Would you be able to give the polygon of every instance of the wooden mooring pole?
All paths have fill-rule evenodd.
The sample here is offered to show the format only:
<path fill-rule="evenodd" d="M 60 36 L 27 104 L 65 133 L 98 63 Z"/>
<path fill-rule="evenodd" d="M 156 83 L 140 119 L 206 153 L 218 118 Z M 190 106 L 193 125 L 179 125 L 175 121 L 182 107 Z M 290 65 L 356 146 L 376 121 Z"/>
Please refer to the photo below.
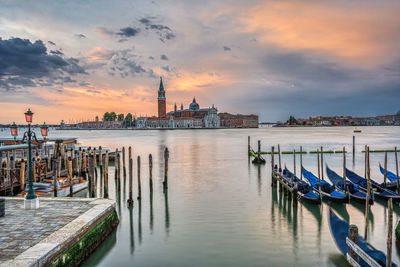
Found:
<path fill-rule="evenodd" d="M 281 157 L 280 144 L 278 144 L 278 154 L 279 168 L 279 173 L 283 172 L 282 171 L 281 164 Z"/>
<path fill-rule="evenodd" d="M 129 206 L 132 206 L 133 204 L 132 188 L 133 186 L 132 180 L 133 176 L 133 161 L 131 157 L 131 153 L 129 153 L 129 194 L 128 201 L 127 201 Z"/>
<path fill-rule="evenodd" d="M 68 173 L 70 185 L 70 189 L 69 196 L 72 197 L 73 197 L 73 176 L 72 161 L 71 157 L 68 157 L 68 163 L 67 161 L 68 167 Z"/>
<path fill-rule="evenodd" d="M 140 167 L 141 163 L 140 156 L 138 156 L 137 159 L 137 165 L 138 181 L 138 195 L 137 199 L 140 200 L 141 200 L 141 172 L 140 174 L 141 165 Z"/>
<path fill-rule="evenodd" d="M 358 245 L 358 228 L 356 225 L 352 224 L 349 226 L 348 237 L 351 241 L 357 245 Z M 358 263 L 359 262 L 359 258 L 358 254 L 349 247 L 349 253 L 351 258 Z"/>
<path fill-rule="evenodd" d="M 369 155 L 369 147 L 366 147 L 366 151 L 365 152 L 367 156 L 366 157 L 367 161 L 366 159 L 367 180 L 367 195 L 366 202 L 365 207 L 366 205 L 365 214 L 365 226 L 364 235 L 364 239 L 367 240 L 368 234 L 368 225 L 369 207 L 369 202 L 371 195 L 371 189 L 370 174 Z"/>
<path fill-rule="evenodd" d="M 20 187 L 21 191 L 25 189 L 25 160 L 23 159 L 21 159 L 20 174 Z M 0 163 L 1 165 L 1 160 Z"/>
<path fill-rule="evenodd" d="M 109 158 L 109 154 L 107 150 L 105 155 L 104 172 L 104 198 L 108 198 L 109 194 L 108 193 L 108 174 Z"/>
<path fill-rule="evenodd" d="M 387 151 L 385 151 L 384 166 L 385 170 L 384 171 L 384 188 L 386 188 L 387 174 Z"/>
<path fill-rule="evenodd" d="M 251 146 L 250 145 L 250 136 L 248 136 L 248 156 L 250 157 Z"/>
<path fill-rule="evenodd" d="M 167 147 L 166 146 L 164 153 L 165 164 L 164 165 L 164 177 L 163 186 L 164 190 L 168 189 L 168 167 L 169 151 Z"/>
<path fill-rule="evenodd" d="M 321 189 L 321 183 L 320 168 L 320 158 L 319 154 L 320 152 L 318 148 L 317 151 L 317 157 L 318 173 L 318 182 L 319 180 L 318 188 L 320 197 L 322 200 Z"/>
<path fill-rule="evenodd" d="M 321 145 L 321 179 L 324 180 L 324 171 L 323 156 L 323 148 Z"/>
<path fill-rule="evenodd" d="M 391 267 L 392 265 L 392 240 L 393 222 L 393 201 L 391 197 L 388 202 L 388 227 L 387 246 L 387 254 L 386 265 L 387 267 Z"/>
<path fill-rule="evenodd" d="M 344 184 L 344 188 L 345 192 L 347 192 L 346 181 L 346 153 L 344 145 L 343 148 L 343 174 Z M 350 197 L 350 194 L 349 195 Z"/>
<path fill-rule="evenodd" d="M 152 173 L 153 163 L 152 156 L 153 155 L 149 154 L 149 183 L 150 193 L 153 193 L 153 184 Z"/>
<path fill-rule="evenodd" d="M 53 160 L 52 166 L 53 164 L 53 175 L 54 191 L 54 197 L 57 197 L 58 193 L 58 181 L 57 176 L 58 172 L 57 171 L 58 167 L 57 166 L 58 162 L 56 157 L 53 157 L 52 162 Z"/>
<path fill-rule="evenodd" d="M 302 172 L 303 168 L 302 163 L 302 146 L 300 146 L 300 178 L 302 181 Z"/>
<path fill-rule="evenodd" d="M 91 195 L 94 199 L 96 196 L 96 186 L 95 171 L 96 167 L 95 162 L 95 156 L 96 158 L 95 150 L 93 154 L 89 159 L 90 168 L 91 176 L 90 174 L 92 182 L 91 183 L 91 189 L 90 187 L 91 193 Z"/>
<path fill-rule="evenodd" d="M 353 153 L 353 159 L 355 155 L 355 137 L 353 134 L 353 141 L 352 145 Z"/>
<path fill-rule="evenodd" d="M 395 147 L 395 155 L 396 169 L 397 185 L 397 189 L 399 189 L 399 169 L 398 158 L 397 151 L 397 147 Z"/>
<path fill-rule="evenodd" d="M 119 158 L 118 160 L 119 153 L 118 148 L 116 148 L 115 153 L 115 158 L 114 173 L 115 189 L 116 192 L 120 191 L 118 190 L 118 186 L 119 188 L 118 181 L 119 183 L 118 178 L 118 172 Z"/>
<path fill-rule="evenodd" d="M 123 173 L 124 185 L 125 187 L 126 175 L 126 165 L 125 160 L 126 162 L 125 151 L 125 147 L 122 147 L 122 157 Z"/>

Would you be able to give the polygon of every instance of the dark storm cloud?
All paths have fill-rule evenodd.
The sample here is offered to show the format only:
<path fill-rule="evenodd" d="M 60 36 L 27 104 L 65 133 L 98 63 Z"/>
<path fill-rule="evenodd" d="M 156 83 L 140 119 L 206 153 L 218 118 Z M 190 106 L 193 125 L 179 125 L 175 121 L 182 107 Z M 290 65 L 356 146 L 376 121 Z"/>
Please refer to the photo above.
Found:
<path fill-rule="evenodd" d="M 117 36 L 118 35 L 126 37 L 132 37 L 137 35 L 138 33 L 139 35 L 140 29 L 131 27 L 124 27 L 126 28 L 121 28 L 119 32 L 117 32 Z"/>
<path fill-rule="evenodd" d="M 163 60 L 167 61 L 168 59 L 168 57 L 164 54 L 163 53 L 160 57 L 161 60 Z"/>
<path fill-rule="evenodd" d="M 48 41 L 48 43 L 55 46 L 57 44 L 53 42 L 51 42 L 53 41 Z"/>
<path fill-rule="evenodd" d="M 231 48 L 227 46 L 225 46 L 223 47 L 224 51 L 231 51 Z"/>
<path fill-rule="evenodd" d="M 159 39 L 163 42 L 165 42 L 165 40 L 170 40 L 175 38 L 176 36 L 174 32 L 172 31 L 170 27 L 160 24 L 156 22 L 157 18 L 155 17 L 146 17 L 141 19 L 140 18 L 139 22 L 144 25 L 146 30 L 155 32 L 159 37 Z"/>
<path fill-rule="evenodd" d="M 115 53 L 109 64 L 109 69 L 108 73 L 112 76 L 119 74 L 123 78 L 130 76 L 134 77 L 141 74 L 148 72 L 142 65 L 143 63 L 139 62 L 139 57 L 133 54 L 132 54 L 130 50 L 122 50 L 124 51 L 119 51 Z"/>
<path fill-rule="evenodd" d="M 75 34 L 75 38 L 76 37 L 80 39 L 84 39 L 87 38 L 86 35 L 82 34 Z"/>
<path fill-rule="evenodd" d="M 8 90 L 29 86 L 47 85 L 56 84 L 60 82 L 69 82 L 73 81 L 69 75 L 86 74 L 85 70 L 79 64 L 79 60 L 72 58 L 64 58 L 59 50 L 48 53 L 45 44 L 40 40 L 33 42 L 27 39 L 13 38 L 6 40 L 0 39 L 0 73 L 1 89 Z"/>
<path fill-rule="evenodd" d="M 54 55 L 62 56 L 65 54 L 59 50 L 51 50 L 50 53 Z"/>
<path fill-rule="evenodd" d="M 319 82 L 319 81 L 332 82 L 336 83 L 346 81 L 357 75 L 357 71 L 351 70 L 344 66 L 320 57 L 314 56 L 313 54 L 304 52 L 290 52 L 272 51 L 263 58 L 263 63 L 270 73 L 278 74 L 282 76 L 287 77 L 293 80 L 307 80 Z"/>

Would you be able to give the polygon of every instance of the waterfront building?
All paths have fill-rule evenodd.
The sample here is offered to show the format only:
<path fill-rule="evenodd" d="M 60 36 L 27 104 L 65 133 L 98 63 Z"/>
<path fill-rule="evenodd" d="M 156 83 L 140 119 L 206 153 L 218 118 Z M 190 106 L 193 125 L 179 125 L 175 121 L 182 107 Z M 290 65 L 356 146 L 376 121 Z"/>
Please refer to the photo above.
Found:
<path fill-rule="evenodd" d="M 231 128 L 258 128 L 259 125 L 258 116 L 253 114 L 252 115 L 248 115 L 236 114 L 237 115 L 226 113 L 220 113 L 219 115 L 222 127 Z"/>
<path fill-rule="evenodd" d="M 187 109 L 183 109 L 183 103 L 178 111 L 176 103 L 174 106 L 174 110 L 167 113 L 166 110 L 166 94 L 162 79 L 161 77 L 158 92 L 158 117 L 140 117 L 136 119 L 135 126 L 137 128 L 220 128 L 220 119 L 218 114 L 218 110 L 214 106 L 207 108 L 200 108 L 200 105 L 197 103 L 195 97 L 189 105 Z"/>

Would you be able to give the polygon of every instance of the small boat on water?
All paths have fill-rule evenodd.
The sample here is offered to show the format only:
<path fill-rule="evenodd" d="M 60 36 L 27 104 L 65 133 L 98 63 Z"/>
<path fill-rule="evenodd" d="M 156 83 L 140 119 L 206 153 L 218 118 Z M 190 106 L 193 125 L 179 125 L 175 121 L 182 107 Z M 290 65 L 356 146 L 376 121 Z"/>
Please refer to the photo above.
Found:
<path fill-rule="evenodd" d="M 359 129 L 357 129 L 357 127 L 352 131 L 355 133 L 360 133 L 363 132 Z"/>
<path fill-rule="evenodd" d="M 292 173 L 285 167 L 283 176 L 287 179 L 291 181 L 297 181 L 297 193 L 300 198 L 301 199 L 310 203 L 315 204 L 320 204 L 321 202 L 321 198 L 319 194 L 313 191 L 312 187 L 306 182 L 302 180 L 297 177 L 294 177 L 294 174 Z"/>
<path fill-rule="evenodd" d="M 41 182 L 33 182 L 33 189 L 36 195 L 40 197 L 54 197 L 54 183 L 52 179 L 48 179 Z M 70 179 L 68 178 L 62 177 L 57 179 L 57 197 L 66 197 L 70 195 Z M 88 181 L 82 178 L 73 178 L 72 182 L 73 194 L 77 193 L 88 188 Z M 25 196 L 29 190 L 28 183 L 25 187 L 25 190 L 16 196 Z"/>
<path fill-rule="evenodd" d="M 399 202 L 400 200 L 400 194 L 398 194 L 391 190 L 387 189 L 384 188 L 382 184 L 378 184 L 378 183 L 371 179 L 371 185 L 373 189 L 374 195 L 382 199 L 387 200 L 392 197 L 393 201 Z M 350 182 L 359 186 L 361 190 L 367 192 L 367 179 L 364 178 L 351 171 L 346 168 L 346 175 Z"/>
<path fill-rule="evenodd" d="M 358 185 L 351 183 L 346 183 L 346 188 L 344 188 L 344 179 L 335 172 L 332 170 L 327 166 L 326 167 L 327 175 L 329 179 L 335 186 L 337 190 L 345 194 L 348 194 L 351 200 L 357 201 L 357 202 L 365 204 L 366 203 L 367 195 L 365 192 L 361 191 Z M 369 200 L 369 204 L 372 205 L 374 201 L 373 200 L 372 195 Z"/>
<path fill-rule="evenodd" d="M 340 218 L 333 212 L 331 208 L 329 210 L 329 214 L 328 218 L 330 231 L 333 238 L 338 248 L 342 254 L 346 257 L 347 253 L 349 252 L 349 248 L 346 242 L 346 238 L 348 237 L 349 223 L 345 221 Z M 371 245 L 367 242 L 360 236 L 358 236 L 358 245 L 365 253 L 382 266 L 386 266 L 386 256 L 383 252 L 378 250 Z M 360 256 L 359 261 L 360 266 L 370 266 Z M 398 266 L 394 263 L 392 263 L 392 266 Z"/>
<path fill-rule="evenodd" d="M 330 184 L 326 181 L 321 179 L 320 181 L 320 185 L 321 189 L 320 193 L 323 199 L 334 202 L 341 203 L 347 203 L 348 201 L 348 196 L 345 194 L 336 190 L 334 186 Z M 304 177 L 308 180 L 309 184 L 313 187 L 314 192 L 319 192 L 319 179 L 314 175 L 310 172 L 303 168 L 302 167 L 302 172 Z"/>
<path fill-rule="evenodd" d="M 388 170 L 386 170 L 386 176 L 392 183 L 396 183 L 396 187 L 397 185 L 397 181 L 398 177 L 392 172 Z M 379 164 L 380 169 L 380 173 L 381 171 L 382 175 L 385 175 L 385 170 L 386 169 L 382 168 L 381 164 Z"/>

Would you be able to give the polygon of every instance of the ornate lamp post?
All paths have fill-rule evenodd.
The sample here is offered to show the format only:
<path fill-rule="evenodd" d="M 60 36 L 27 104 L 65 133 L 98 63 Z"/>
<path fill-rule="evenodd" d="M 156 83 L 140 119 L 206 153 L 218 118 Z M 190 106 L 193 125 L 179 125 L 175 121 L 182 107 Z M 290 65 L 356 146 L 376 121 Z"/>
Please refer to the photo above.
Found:
<path fill-rule="evenodd" d="M 18 135 L 18 127 L 15 123 L 14 121 L 13 124 L 10 126 L 11 134 L 14 138 L 14 140 L 15 142 Z"/>
<path fill-rule="evenodd" d="M 28 141 L 28 165 L 29 181 L 28 185 L 29 189 L 25 199 L 24 201 L 24 205 L 25 209 L 38 209 L 39 207 L 39 199 L 35 194 L 33 190 L 33 177 L 32 156 L 32 138 L 33 138 L 37 141 L 35 133 L 31 130 L 31 125 L 34 113 L 29 109 L 28 110 L 25 114 L 25 118 L 27 123 L 28 123 L 28 131 L 24 133 L 23 142 L 27 137 Z"/>
<path fill-rule="evenodd" d="M 41 125 L 40 129 L 41 127 L 41 135 L 43 136 L 44 146 L 45 155 L 47 155 L 46 148 L 46 138 L 48 134 L 48 129 L 49 131 L 48 127 L 45 122 L 43 123 L 45 124 Z"/>

